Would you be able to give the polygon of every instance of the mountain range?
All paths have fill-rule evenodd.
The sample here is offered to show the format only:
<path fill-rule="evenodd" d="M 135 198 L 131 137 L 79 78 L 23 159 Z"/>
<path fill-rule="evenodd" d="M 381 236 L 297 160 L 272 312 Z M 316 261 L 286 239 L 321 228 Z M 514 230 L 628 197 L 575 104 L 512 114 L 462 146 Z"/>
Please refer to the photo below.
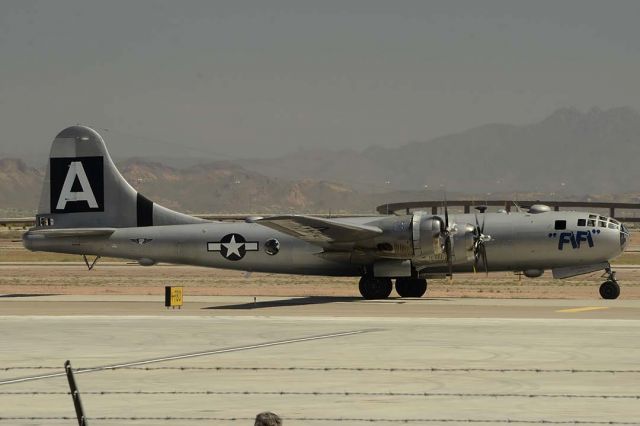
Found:
<path fill-rule="evenodd" d="M 425 187 L 477 193 L 498 192 L 562 192 L 576 194 L 595 194 L 628 192 L 640 189 L 640 169 L 637 162 L 640 157 L 640 114 L 629 106 L 604 110 L 594 108 L 584 113 L 574 108 L 559 109 L 541 121 L 528 125 L 489 124 L 458 133 L 440 137 L 424 142 L 413 142 L 397 148 L 372 147 L 361 152 L 324 150 L 296 152 L 281 158 L 266 160 L 244 160 L 238 164 L 259 173 L 290 179 L 309 177 L 339 181 L 364 189 L 370 186 L 378 188 L 388 181 L 390 187 L 417 190 Z"/>
<path fill-rule="evenodd" d="M 451 196 L 473 196 L 481 200 L 487 198 L 564 198 L 609 200 L 616 194 L 615 199 L 637 202 L 636 192 L 640 192 L 640 172 L 636 162 L 640 154 L 640 114 L 632 108 L 621 107 L 604 110 L 594 108 L 584 113 L 572 107 L 559 109 L 541 121 L 526 125 L 490 124 L 423 142 L 413 142 L 397 148 L 371 147 L 363 151 L 333 150 L 298 151 L 279 158 L 217 161 L 186 167 L 174 167 L 147 159 L 134 158 L 121 162 L 118 166 L 127 180 L 151 199 L 168 207 L 189 212 L 245 213 L 308 212 L 322 213 L 372 212 L 377 204 L 415 199 L 440 199 L 445 189 Z M 30 167 L 21 159 L 0 158 L 0 209 L 3 215 L 34 212 L 40 194 L 45 168 Z"/>

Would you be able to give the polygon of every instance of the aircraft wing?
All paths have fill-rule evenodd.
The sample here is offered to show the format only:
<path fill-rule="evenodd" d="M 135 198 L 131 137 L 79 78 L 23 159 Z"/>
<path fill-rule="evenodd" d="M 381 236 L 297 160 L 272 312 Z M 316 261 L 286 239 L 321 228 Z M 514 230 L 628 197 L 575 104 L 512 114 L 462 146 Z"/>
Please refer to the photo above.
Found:
<path fill-rule="evenodd" d="M 383 233 L 379 227 L 356 224 L 351 224 L 329 219 L 300 215 L 279 215 L 256 220 L 259 224 L 311 243 L 339 243 L 352 242 L 372 238 Z"/>
<path fill-rule="evenodd" d="M 108 236 L 114 233 L 116 228 L 63 228 L 61 229 L 36 229 L 28 231 L 31 235 L 41 235 L 50 238 L 75 237 L 91 237 Z"/>

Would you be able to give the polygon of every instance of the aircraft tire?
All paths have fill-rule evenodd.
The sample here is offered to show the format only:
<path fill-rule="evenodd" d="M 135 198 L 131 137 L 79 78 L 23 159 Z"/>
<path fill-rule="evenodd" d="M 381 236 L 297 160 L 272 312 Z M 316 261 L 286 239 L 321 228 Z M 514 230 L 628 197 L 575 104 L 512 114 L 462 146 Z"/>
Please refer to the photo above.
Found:
<path fill-rule="evenodd" d="M 608 280 L 600 285 L 599 292 L 603 299 L 617 299 L 620 294 L 620 288 L 619 284 L 615 281 Z"/>
<path fill-rule="evenodd" d="M 405 277 L 401 278 L 397 278 L 395 284 L 396 291 L 400 297 L 422 297 L 426 293 L 427 289 L 427 283 L 426 279 L 422 279 L 408 278 Z"/>
<path fill-rule="evenodd" d="M 392 282 L 390 278 L 374 277 L 366 275 L 360 279 L 359 288 L 361 294 L 363 298 L 369 300 L 384 299 L 388 298 L 392 291 L 393 287 Z"/>

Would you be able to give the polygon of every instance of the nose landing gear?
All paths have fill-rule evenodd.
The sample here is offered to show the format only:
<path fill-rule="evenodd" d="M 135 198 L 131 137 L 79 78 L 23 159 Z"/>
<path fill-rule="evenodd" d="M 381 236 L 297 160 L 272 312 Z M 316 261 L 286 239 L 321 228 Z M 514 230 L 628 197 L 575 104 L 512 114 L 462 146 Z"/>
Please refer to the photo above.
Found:
<path fill-rule="evenodd" d="M 615 299 L 619 297 L 620 293 L 620 287 L 615 277 L 615 272 L 610 268 L 605 269 L 605 274 L 608 280 L 601 284 L 599 291 L 600 294 L 603 299 Z"/>

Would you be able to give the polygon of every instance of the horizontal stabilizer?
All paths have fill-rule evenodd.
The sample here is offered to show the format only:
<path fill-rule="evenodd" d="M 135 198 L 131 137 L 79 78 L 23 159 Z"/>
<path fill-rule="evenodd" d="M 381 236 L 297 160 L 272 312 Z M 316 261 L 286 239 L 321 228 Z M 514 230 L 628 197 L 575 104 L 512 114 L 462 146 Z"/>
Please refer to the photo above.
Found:
<path fill-rule="evenodd" d="M 298 215 L 282 215 L 280 216 L 274 216 L 256 220 L 259 224 L 311 243 L 338 243 L 353 242 L 376 237 L 383 233 L 379 227 L 348 223 L 341 221 L 310 216 Z"/>
<path fill-rule="evenodd" d="M 32 235 L 40 235 L 49 238 L 78 237 L 104 237 L 109 236 L 117 229 L 113 228 L 65 228 L 63 229 L 34 229 L 28 232 Z"/>

